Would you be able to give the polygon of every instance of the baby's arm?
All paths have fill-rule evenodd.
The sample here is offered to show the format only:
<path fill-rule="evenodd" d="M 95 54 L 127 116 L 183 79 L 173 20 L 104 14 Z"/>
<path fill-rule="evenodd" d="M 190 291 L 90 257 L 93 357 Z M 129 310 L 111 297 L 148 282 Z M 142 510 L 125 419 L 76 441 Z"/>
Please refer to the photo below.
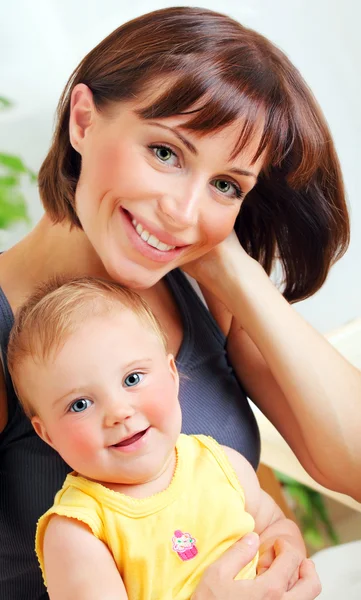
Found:
<path fill-rule="evenodd" d="M 258 574 L 268 568 L 279 553 L 287 550 L 295 552 L 299 555 L 300 563 L 306 556 L 306 549 L 299 529 L 293 521 L 286 518 L 282 511 L 271 497 L 261 489 L 255 471 L 245 458 L 234 450 L 227 447 L 223 447 L 236 473 L 245 494 L 246 510 L 255 518 L 255 531 L 260 537 L 260 557 L 258 565 Z"/>
<path fill-rule="evenodd" d="M 50 520 L 45 532 L 43 550 L 45 571 L 49 596 L 51 600 L 127 600 L 127 594 L 122 580 L 111 554 L 105 544 L 96 538 L 86 525 L 77 520 L 55 515 Z"/>

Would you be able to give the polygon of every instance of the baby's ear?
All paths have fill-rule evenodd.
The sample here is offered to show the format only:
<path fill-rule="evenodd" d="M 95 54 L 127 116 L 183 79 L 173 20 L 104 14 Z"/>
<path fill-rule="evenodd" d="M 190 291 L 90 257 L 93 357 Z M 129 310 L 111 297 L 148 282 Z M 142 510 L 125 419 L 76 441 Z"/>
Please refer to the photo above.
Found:
<path fill-rule="evenodd" d="M 179 386 L 179 376 L 178 371 L 176 366 L 174 357 L 172 354 L 168 354 L 168 358 L 167 356 L 169 368 L 172 375 L 174 379 L 178 390 Z"/>
<path fill-rule="evenodd" d="M 55 448 L 42 420 L 38 416 L 34 416 L 31 420 L 32 425 L 35 431 L 40 438 L 49 445 L 53 448 Z"/>

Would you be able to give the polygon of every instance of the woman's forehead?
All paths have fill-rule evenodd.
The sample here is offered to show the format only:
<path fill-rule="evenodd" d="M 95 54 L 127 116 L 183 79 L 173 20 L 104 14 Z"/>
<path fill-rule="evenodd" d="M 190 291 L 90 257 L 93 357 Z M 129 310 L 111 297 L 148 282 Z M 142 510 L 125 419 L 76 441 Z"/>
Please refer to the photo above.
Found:
<path fill-rule="evenodd" d="M 178 105 L 171 100 L 172 91 L 177 83 L 174 78 L 163 79 L 148 87 L 131 102 L 133 111 L 145 120 L 160 120 L 164 123 L 172 125 L 198 138 L 221 138 L 224 136 L 233 140 L 233 145 L 231 149 L 231 160 L 242 152 L 252 153 L 252 163 L 257 163 L 261 154 L 264 163 L 266 147 L 261 147 L 264 135 L 266 118 L 266 107 L 262 104 L 248 100 L 244 97 L 240 100 L 241 92 L 233 90 L 228 90 L 231 94 L 228 98 L 220 99 L 212 93 L 212 88 L 188 105 L 184 107 L 184 102 Z"/>
<path fill-rule="evenodd" d="M 207 122 L 207 113 L 222 112 L 222 108 L 209 93 L 203 95 L 183 110 L 177 110 L 177 106 L 170 103 L 166 107 L 164 99 L 171 91 L 174 81 L 162 78 L 157 86 L 153 83 L 135 97 L 126 101 L 113 103 L 107 107 L 112 119 L 123 114 L 123 109 L 130 111 L 142 122 L 158 123 L 182 133 L 187 138 L 193 141 L 205 143 L 209 140 L 213 142 L 217 140 L 228 149 L 228 160 L 233 161 L 241 156 L 249 164 L 254 166 L 254 170 L 259 172 L 266 161 L 267 151 L 269 144 L 262 148 L 266 117 L 264 107 L 252 107 L 245 105 L 245 110 L 235 114 L 233 118 L 222 123 L 222 117 L 219 118 L 220 125 L 213 127 Z M 213 124 L 217 122 L 214 118 Z M 194 119 L 198 119 L 198 123 Z"/>

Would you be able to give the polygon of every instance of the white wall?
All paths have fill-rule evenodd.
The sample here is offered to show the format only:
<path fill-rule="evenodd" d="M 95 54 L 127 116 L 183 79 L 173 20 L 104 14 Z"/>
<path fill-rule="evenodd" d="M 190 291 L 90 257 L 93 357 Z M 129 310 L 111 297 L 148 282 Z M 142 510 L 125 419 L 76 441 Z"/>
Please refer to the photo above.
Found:
<path fill-rule="evenodd" d="M 361 185 L 360 181 L 361 161 L 361 79 L 360 75 L 361 49 L 359 26 L 361 19 L 361 3 L 356 0 L 238 0 L 197 0 L 195 4 L 224 12 L 266 35 L 286 52 L 302 73 L 312 88 L 328 119 L 341 160 L 352 214 L 352 243 L 346 256 L 335 266 L 322 290 L 311 299 L 299 304 L 297 309 L 318 329 L 325 332 L 338 327 L 361 314 L 361 276 L 359 266 L 361 258 Z M 16 109 L 0 115 L 0 150 L 20 154 L 33 169 L 38 169 L 49 145 L 57 100 L 68 77 L 83 55 L 107 34 L 124 21 L 150 10 L 167 6 L 187 4 L 180 2 L 103 0 L 16 0 L 2 4 L 0 10 L 0 94 L 16 101 Z M 27 189 L 32 217 L 35 222 L 42 212 L 35 189 Z M 23 232 L 19 229 L 6 239 L 8 245 Z"/>

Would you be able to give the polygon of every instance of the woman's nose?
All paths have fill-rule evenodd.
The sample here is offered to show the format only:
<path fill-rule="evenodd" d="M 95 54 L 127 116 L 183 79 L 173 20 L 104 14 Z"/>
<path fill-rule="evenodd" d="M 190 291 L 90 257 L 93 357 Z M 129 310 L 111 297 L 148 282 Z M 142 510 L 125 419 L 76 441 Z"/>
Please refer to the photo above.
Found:
<path fill-rule="evenodd" d="M 104 425 L 106 427 L 112 427 L 117 424 L 121 423 L 127 419 L 135 414 L 135 409 L 128 403 L 120 399 L 113 399 L 108 402 L 105 408 Z"/>
<path fill-rule="evenodd" d="M 160 218 L 173 228 L 177 229 L 194 226 L 198 223 L 201 208 L 202 196 L 201 192 L 198 187 L 193 187 L 181 186 L 180 188 L 169 191 L 162 196 L 159 201 L 159 209 L 161 213 Z"/>

